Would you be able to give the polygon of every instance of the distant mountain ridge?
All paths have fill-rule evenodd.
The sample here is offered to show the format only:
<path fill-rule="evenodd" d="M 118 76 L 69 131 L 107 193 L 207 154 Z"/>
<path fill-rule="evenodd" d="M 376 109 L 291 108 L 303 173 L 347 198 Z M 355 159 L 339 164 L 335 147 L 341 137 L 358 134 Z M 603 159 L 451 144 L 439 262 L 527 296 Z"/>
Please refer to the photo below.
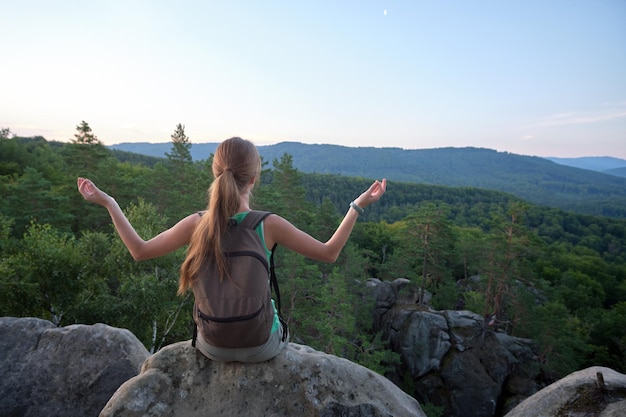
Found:
<path fill-rule="evenodd" d="M 579 157 L 575 158 L 547 157 L 543 158 L 561 165 L 621 176 L 626 176 L 626 160 L 618 158 L 604 156 L 606 157 Z M 167 152 L 171 151 L 171 143 L 130 142 L 126 142 L 109 146 L 110 148 L 145 155 L 165 158 Z M 333 147 L 352 149 L 388 149 L 406 151 L 398 148 L 354 148 L 335 145 L 307 145 L 295 142 L 283 142 L 275 145 L 258 146 L 262 154 L 266 147 L 267 153 L 272 155 L 277 154 L 270 148 L 275 147 L 283 149 L 294 147 L 294 145 Z M 218 143 L 192 143 L 191 153 L 193 160 L 200 160 L 208 158 L 209 155 L 215 151 Z M 474 149 L 472 148 L 457 148 L 460 149 Z M 415 150 L 418 152 L 429 150 Z M 409 153 L 414 150 L 405 150 Z M 449 148 L 437 148 L 440 149 L 451 149 Z"/>
<path fill-rule="evenodd" d="M 585 157 L 571 158 L 547 157 L 546 159 L 550 160 L 559 164 L 584 169 L 620 176 L 626 176 L 626 160 L 612 157 Z"/>
<path fill-rule="evenodd" d="M 538 205 L 550 206 L 581 213 L 626 218 L 626 178 L 555 163 L 545 158 L 526 156 L 480 148 L 447 148 L 412 150 L 396 148 L 350 147 L 335 145 L 306 144 L 295 142 L 282 142 L 274 145 L 258 146 L 259 151 L 264 160 L 270 162 L 281 157 L 286 153 L 293 156 L 293 166 L 304 173 L 332 174 L 368 178 L 386 178 L 390 181 L 398 181 L 438 185 L 474 187 L 506 192 Z M 171 150 L 171 144 L 131 143 L 110 146 L 111 148 L 146 155 L 162 157 Z M 206 159 L 217 147 L 218 143 L 192 144 L 191 153 L 194 160 Z"/>

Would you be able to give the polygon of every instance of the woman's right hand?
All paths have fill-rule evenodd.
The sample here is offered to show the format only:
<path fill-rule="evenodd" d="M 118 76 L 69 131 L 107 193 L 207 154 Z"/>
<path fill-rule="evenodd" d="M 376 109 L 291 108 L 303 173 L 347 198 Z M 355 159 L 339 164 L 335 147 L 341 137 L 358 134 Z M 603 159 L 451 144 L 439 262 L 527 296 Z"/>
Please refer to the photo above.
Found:
<path fill-rule="evenodd" d="M 90 180 L 85 178 L 79 177 L 77 180 L 78 191 L 80 192 L 84 199 L 90 202 L 98 204 L 104 206 L 110 198 L 110 196 L 96 187 L 96 185 Z"/>

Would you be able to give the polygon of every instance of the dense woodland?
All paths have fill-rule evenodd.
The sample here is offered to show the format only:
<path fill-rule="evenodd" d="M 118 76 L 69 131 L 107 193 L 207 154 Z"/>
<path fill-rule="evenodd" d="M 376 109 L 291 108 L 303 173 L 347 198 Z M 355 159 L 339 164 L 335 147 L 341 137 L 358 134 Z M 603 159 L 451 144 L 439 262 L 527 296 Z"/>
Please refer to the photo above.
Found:
<path fill-rule="evenodd" d="M 501 331 L 536 341 L 539 354 L 536 365 L 555 378 L 590 365 L 603 365 L 626 373 L 626 220 L 584 215 L 533 205 L 509 194 L 476 188 L 435 186 L 415 183 L 389 182 L 387 194 L 361 217 L 348 244 L 336 264 L 317 263 L 278 248 L 277 261 L 283 313 L 291 328 L 293 340 L 353 360 L 382 373 L 389 367 L 398 365 L 398 355 L 386 349 L 385 341 L 371 329 L 372 305 L 364 282 L 371 277 L 389 281 L 399 277 L 410 278 L 415 290 L 433 294 L 428 307 L 423 296 L 416 308 L 469 309 L 490 319 L 485 331 Z M 106 149 L 86 122 L 81 122 L 71 143 L 50 142 L 41 137 L 16 137 L 6 128 L 0 134 L 0 314 L 4 316 L 33 316 L 48 319 L 58 325 L 101 322 L 130 329 L 151 351 L 190 337 L 192 296 L 176 297 L 179 267 L 185 250 L 155 260 L 134 262 L 115 232 L 105 209 L 85 202 L 75 188 L 77 176 L 88 177 L 117 200 L 142 238 L 150 238 L 186 215 L 206 207 L 206 191 L 211 181 L 211 158 L 194 162 L 189 152 L 190 142 L 181 124 L 173 130 L 171 148 L 166 158 L 153 158 Z M 254 195 L 253 207 L 277 212 L 319 239 L 327 239 L 338 225 L 350 202 L 372 182 L 368 179 L 326 174 L 305 174 L 295 168 L 290 153 L 265 162 L 261 181 Z"/>

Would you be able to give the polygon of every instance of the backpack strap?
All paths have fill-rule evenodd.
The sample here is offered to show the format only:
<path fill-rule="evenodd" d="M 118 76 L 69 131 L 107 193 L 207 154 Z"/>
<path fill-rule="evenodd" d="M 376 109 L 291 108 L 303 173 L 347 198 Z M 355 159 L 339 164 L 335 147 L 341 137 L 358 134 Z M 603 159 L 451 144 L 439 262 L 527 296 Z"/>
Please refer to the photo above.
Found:
<path fill-rule="evenodd" d="M 270 262 L 270 286 L 275 295 L 276 308 L 280 322 L 283 328 L 283 342 L 288 338 L 288 326 L 282 317 L 280 292 L 278 282 L 275 271 L 275 267 L 274 256 L 277 245 L 276 243 L 271 249 Z M 251 211 L 246 216 L 240 225 L 254 229 L 268 216 L 273 213 L 269 212 L 259 211 Z"/>
<path fill-rule="evenodd" d="M 270 212 L 260 211 L 253 210 L 248 213 L 239 225 L 251 229 L 256 229 L 261 222 L 268 216 L 273 213 Z"/>
<path fill-rule="evenodd" d="M 276 275 L 275 271 L 274 254 L 276 248 L 278 247 L 276 243 L 271 250 L 270 263 L 270 284 L 276 295 L 276 305 L 279 316 L 282 317 L 281 309 L 280 296 L 280 292 Z"/>
<path fill-rule="evenodd" d="M 278 315 L 279 320 L 283 328 L 282 342 L 285 342 L 289 335 L 287 323 L 282 319 L 281 305 L 280 292 L 276 275 L 275 271 L 274 254 L 278 244 L 276 244 L 271 248 L 270 265 L 270 285 L 273 290 L 275 294 L 276 307 Z"/>
<path fill-rule="evenodd" d="M 193 327 L 193 332 L 192 343 L 192 347 L 196 348 L 196 344 L 198 332 L 198 328 L 196 324 L 194 322 Z M 195 310 L 195 306 L 194 304 L 194 308 Z"/>
<path fill-rule="evenodd" d="M 280 293 L 276 276 L 275 272 L 274 255 L 277 245 L 275 243 L 271 250 L 270 261 L 270 285 L 274 291 L 276 295 L 276 305 L 279 316 L 282 316 L 281 312 L 280 299 Z M 247 228 L 256 229 L 261 222 L 268 216 L 273 213 L 261 211 L 250 211 L 246 216 L 239 226 L 249 227 Z"/>

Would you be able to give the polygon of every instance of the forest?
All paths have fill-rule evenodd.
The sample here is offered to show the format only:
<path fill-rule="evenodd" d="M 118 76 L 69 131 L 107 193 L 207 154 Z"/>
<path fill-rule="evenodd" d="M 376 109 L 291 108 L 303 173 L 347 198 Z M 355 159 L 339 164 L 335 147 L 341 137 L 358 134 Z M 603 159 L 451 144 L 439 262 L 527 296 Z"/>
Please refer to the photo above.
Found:
<path fill-rule="evenodd" d="M 602 365 L 626 373 L 626 220 L 575 213 L 533 204 L 507 193 L 471 187 L 456 187 L 390 181 L 382 201 L 368 207 L 336 264 L 314 262 L 279 248 L 277 252 L 277 274 L 281 289 L 283 314 L 291 329 L 293 341 L 358 362 L 382 374 L 399 363 L 398 355 L 388 349 L 384 339 L 372 330 L 372 303 L 365 284 L 368 279 L 392 280 L 400 277 L 409 279 L 416 291 L 432 294 L 428 306 L 424 296 L 418 302 L 420 308 L 467 309 L 493 319 L 488 329 L 535 340 L 539 366 L 555 379 L 587 366 Z M 156 260 L 134 262 L 115 232 L 105 209 L 85 202 L 75 188 L 78 176 L 87 177 L 116 199 L 140 235 L 148 239 L 187 215 L 206 208 L 208 187 L 212 180 L 211 159 L 193 160 L 189 151 L 191 143 L 180 123 L 173 131 L 170 151 L 165 158 L 154 158 L 107 149 L 84 120 L 76 128 L 75 137 L 68 143 L 49 141 L 42 137 L 17 137 L 6 127 L 0 133 L 0 316 L 41 317 L 59 325 L 104 323 L 131 330 L 152 353 L 173 342 L 190 339 L 192 332 L 192 295 L 176 296 L 179 267 L 185 255 L 184 249 Z M 287 153 L 263 163 L 262 178 L 253 195 L 253 207 L 278 213 L 320 240 L 329 238 L 353 199 L 371 183 L 371 179 L 330 174 L 304 173 L 295 168 L 293 156 Z"/>
<path fill-rule="evenodd" d="M 376 178 L 385 176 L 389 181 L 476 188 L 500 191 L 514 195 L 534 204 L 554 207 L 573 212 L 619 218 L 626 218 L 626 178 L 615 175 L 555 163 L 546 158 L 521 155 L 475 147 L 453 148 L 417 149 L 353 147 L 325 144 L 307 144 L 295 142 L 281 142 L 277 144 L 258 146 L 261 156 L 269 162 L 279 158 L 286 153 L 292 156 L 294 168 L 304 173 L 333 174 L 351 177 Z M 164 157 L 169 149 L 169 143 L 126 143 L 110 146 L 111 149 Z M 191 145 L 190 151 L 193 160 L 206 159 L 215 149 L 217 143 L 200 143 Z"/>

